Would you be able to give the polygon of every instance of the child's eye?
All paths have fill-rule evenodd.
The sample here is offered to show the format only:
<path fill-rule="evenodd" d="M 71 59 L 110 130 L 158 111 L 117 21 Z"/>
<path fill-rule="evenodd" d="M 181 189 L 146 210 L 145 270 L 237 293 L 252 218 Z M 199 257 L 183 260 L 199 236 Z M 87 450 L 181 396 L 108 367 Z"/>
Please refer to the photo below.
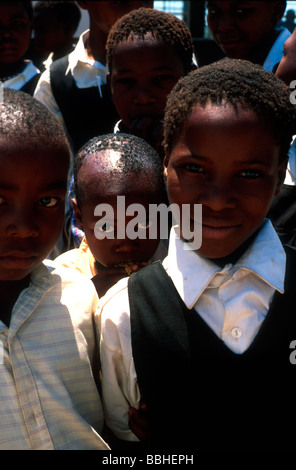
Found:
<path fill-rule="evenodd" d="M 263 174 L 257 170 L 248 169 L 240 172 L 240 177 L 252 179 L 256 179 L 260 177 Z"/>
<path fill-rule="evenodd" d="M 235 15 L 239 17 L 246 17 L 251 13 L 251 9 L 241 8 L 235 10 Z"/>
<path fill-rule="evenodd" d="M 169 74 L 164 74 L 156 76 L 154 80 L 157 82 L 162 82 L 175 79 L 175 77 L 173 75 Z"/>
<path fill-rule="evenodd" d="M 115 80 L 115 84 L 120 85 L 128 86 L 132 86 L 134 84 L 134 80 L 131 78 L 125 77 L 127 78 L 119 78 Z"/>
<path fill-rule="evenodd" d="M 144 220 L 138 223 L 138 228 L 141 230 L 146 230 L 151 227 L 152 223 L 152 221 L 144 219 Z"/>
<path fill-rule="evenodd" d="M 184 166 L 187 171 L 194 173 L 204 173 L 204 170 L 200 165 L 192 163 L 189 163 Z"/>
<path fill-rule="evenodd" d="M 61 199 L 59 198 L 53 197 L 49 197 L 49 196 L 40 199 L 38 204 L 43 207 L 49 208 L 53 208 L 57 206 L 61 201 Z"/>
<path fill-rule="evenodd" d="M 96 224 L 96 230 L 98 230 L 103 233 L 110 233 L 114 231 L 114 227 L 113 225 L 108 223 L 105 223 L 101 225 L 100 224 Z"/>

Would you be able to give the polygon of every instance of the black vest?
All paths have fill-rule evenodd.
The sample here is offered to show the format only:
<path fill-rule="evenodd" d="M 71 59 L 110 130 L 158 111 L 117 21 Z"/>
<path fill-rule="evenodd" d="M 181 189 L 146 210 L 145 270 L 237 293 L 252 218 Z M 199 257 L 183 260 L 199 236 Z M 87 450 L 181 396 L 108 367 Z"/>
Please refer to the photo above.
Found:
<path fill-rule="evenodd" d="M 34 92 L 40 77 L 40 73 L 38 73 L 28 81 L 20 90 L 31 95 L 32 97 L 34 94 Z"/>
<path fill-rule="evenodd" d="M 284 184 L 281 188 L 279 194 L 273 198 L 273 201 L 271 207 L 267 216 L 272 222 L 283 244 L 287 244 L 292 246 L 296 246 L 296 187 L 287 185 Z"/>
<path fill-rule="evenodd" d="M 52 92 L 62 114 L 72 145 L 74 152 L 75 152 L 90 139 L 99 135 L 109 133 L 113 133 L 115 125 L 119 118 L 113 103 L 108 85 L 101 86 L 102 98 L 100 94 L 98 87 L 85 88 L 81 89 L 77 87 L 74 79 L 70 71 L 65 75 L 68 65 L 68 55 L 53 62 L 50 68 L 50 77 Z"/>
<path fill-rule="evenodd" d="M 131 328 L 133 355 L 141 394 L 149 410 L 152 427 L 153 440 L 151 446 L 155 450 L 181 451 L 255 449 L 293 449 L 295 445 L 296 408 L 295 404 L 296 386 L 296 366 L 291 363 L 290 356 L 293 351 L 290 345 L 296 338 L 296 250 L 287 246 L 287 273 L 285 281 L 285 294 L 275 293 L 269 312 L 251 346 L 242 354 L 235 354 L 219 339 L 195 311 L 187 309 L 160 262 L 150 265 L 130 277 L 128 286 L 131 312 Z"/>

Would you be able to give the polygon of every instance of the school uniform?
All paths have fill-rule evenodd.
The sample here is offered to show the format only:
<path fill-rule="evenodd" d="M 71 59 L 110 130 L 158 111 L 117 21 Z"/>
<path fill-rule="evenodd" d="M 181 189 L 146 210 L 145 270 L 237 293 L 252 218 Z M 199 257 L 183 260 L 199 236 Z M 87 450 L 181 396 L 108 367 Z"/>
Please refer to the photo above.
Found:
<path fill-rule="evenodd" d="M 7 79 L 8 80 L 3 80 L 3 88 L 9 88 L 22 91 L 27 93 L 33 96 L 37 83 L 40 77 L 40 72 L 38 68 L 34 65 L 32 61 L 26 60 L 25 62 L 26 64 L 22 72 L 18 73 L 17 75 Z"/>
<path fill-rule="evenodd" d="M 288 427 L 282 429 L 284 420 L 288 421 L 293 401 L 295 371 L 289 359 L 291 341 L 296 340 L 296 322 L 290 302 L 293 297 L 296 263 L 293 247 L 286 254 L 271 223 L 267 220 L 251 245 L 235 265 L 227 265 L 223 268 L 194 252 L 182 249 L 184 242 L 178 239 L 172 229 L 168 255 L 163 262 L 152 265 L 131 276 L 129 281 L 123 279 L 107 293 L 100 303 L 101 355 L 103 378 L 103 402 L 107 424 L 119 439 L 137 441 L 136 437 L 129 428 L 127 414 L 130 406 L 138 408 L 141 398 L 147 403 L 153 428 L 153 447 L 158 450 L 246 449 L 283 448 L 290 445 Z"/>
<path fill-rule="evenodd" d="M 22 291 L 13 308 L 9 328 L 0 321 L 0 385 L 1 389 L 0 412 L 0 450 L 108 450 L 108 446 L 100 436 L 104 422 L 100 398 L 96 382 L 99 370 L 93 370 L 97 348 L 93 325 L 93 317 L 98 305 L 98 298 L 93 284 L 84 276 L 65 268 L 55 267 L 51 262 L 41 265 L 32 273 L 29 287 Z"/>
<path fill-rule="evenodd" d="M 72 145 L 73 152 L 77 152 L 82 145 L 95 136 L 113 132 L 114 125 L 118 119 L 118 115 L 115 109 L 106 80 L 107 67 L 98 61 L 89 59 L 85 45 L 90 31 L 85 31 L 80 37 L 74 50 L 68 55 L 53 62 L 50 67 L 43 72 L 37 86 L 34 97 L 41 102 L 58 117 L 64 127 Z"/>

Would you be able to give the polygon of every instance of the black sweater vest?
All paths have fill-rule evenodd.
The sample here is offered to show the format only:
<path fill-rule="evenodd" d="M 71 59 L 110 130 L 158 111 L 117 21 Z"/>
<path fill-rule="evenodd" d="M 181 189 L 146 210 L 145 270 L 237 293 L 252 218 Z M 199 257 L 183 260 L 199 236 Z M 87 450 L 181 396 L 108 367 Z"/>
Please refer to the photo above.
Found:
<path fill-rule="evenodd" d="M 108 85 L 101 85 L 102 98 L 100 94 L 98 87 L 91 87 L 81 89 L 77 87 L 74 79 L 70 71 L 65 75 L 68 65 L 68 55 L 53 62 L 50 68 L 50 77 L 52 92 L 62 114 L 72 145 L 74 153 L 91 138 L 108 133 L 113 133 L 115 125 L 119 118 L 113 103 Z"/>
<path fill-rule="evenodd" d="M 129 280 L 129 295 L 131 311 L 131 327 L 133 356 L 141 394 L 149 409 L 153 438 L 151 446 L 154 450 L 184 451 L 242 449 L 291 449 L 295 447 L 296 403 L 296 366 L 291 363 L 290 356 L 293 351 L 290 345 L 296 338 L 296 250 L 287 246 L 287 272 L 285 282 L 285 294 L 275 293 L 269 312 L 251 346 L 242 354 L 235 354 L 218 338 L 195 311 L 187 309 L 161 263 L 156 263 L 132 275 Z"/>

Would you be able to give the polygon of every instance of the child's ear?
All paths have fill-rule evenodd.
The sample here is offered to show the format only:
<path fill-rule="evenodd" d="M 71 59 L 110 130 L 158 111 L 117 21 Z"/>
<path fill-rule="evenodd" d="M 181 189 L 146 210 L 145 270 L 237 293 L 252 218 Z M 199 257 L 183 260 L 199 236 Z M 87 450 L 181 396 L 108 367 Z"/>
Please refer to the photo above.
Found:
<path fill-rule="evenodd" d="M 168 162 L 168 158 L 169 157 L 165 156 L 163 161 L 164 173 L 164 178 L 166 184 L 167 182 L 167 172 Z"/>
<path fill-rule="evenodd" d="M 82 229 L 83 229 L 82 222 L 81 212 L 78 206 L 77 202 L 75 198 L 71 198 L 70 203 L 71 206 L 74 213 L 75 219 L 79 228 Z"/>
<path fill-rule="evenodd" d="M 288 162 L 288 158 L 286 158 L 283 162 L 279 164 L 278 173 L 278 182 L 276 188 L 275 195 L 278 195 L 281 188 L 285 180 L 287 167 Z"/>

